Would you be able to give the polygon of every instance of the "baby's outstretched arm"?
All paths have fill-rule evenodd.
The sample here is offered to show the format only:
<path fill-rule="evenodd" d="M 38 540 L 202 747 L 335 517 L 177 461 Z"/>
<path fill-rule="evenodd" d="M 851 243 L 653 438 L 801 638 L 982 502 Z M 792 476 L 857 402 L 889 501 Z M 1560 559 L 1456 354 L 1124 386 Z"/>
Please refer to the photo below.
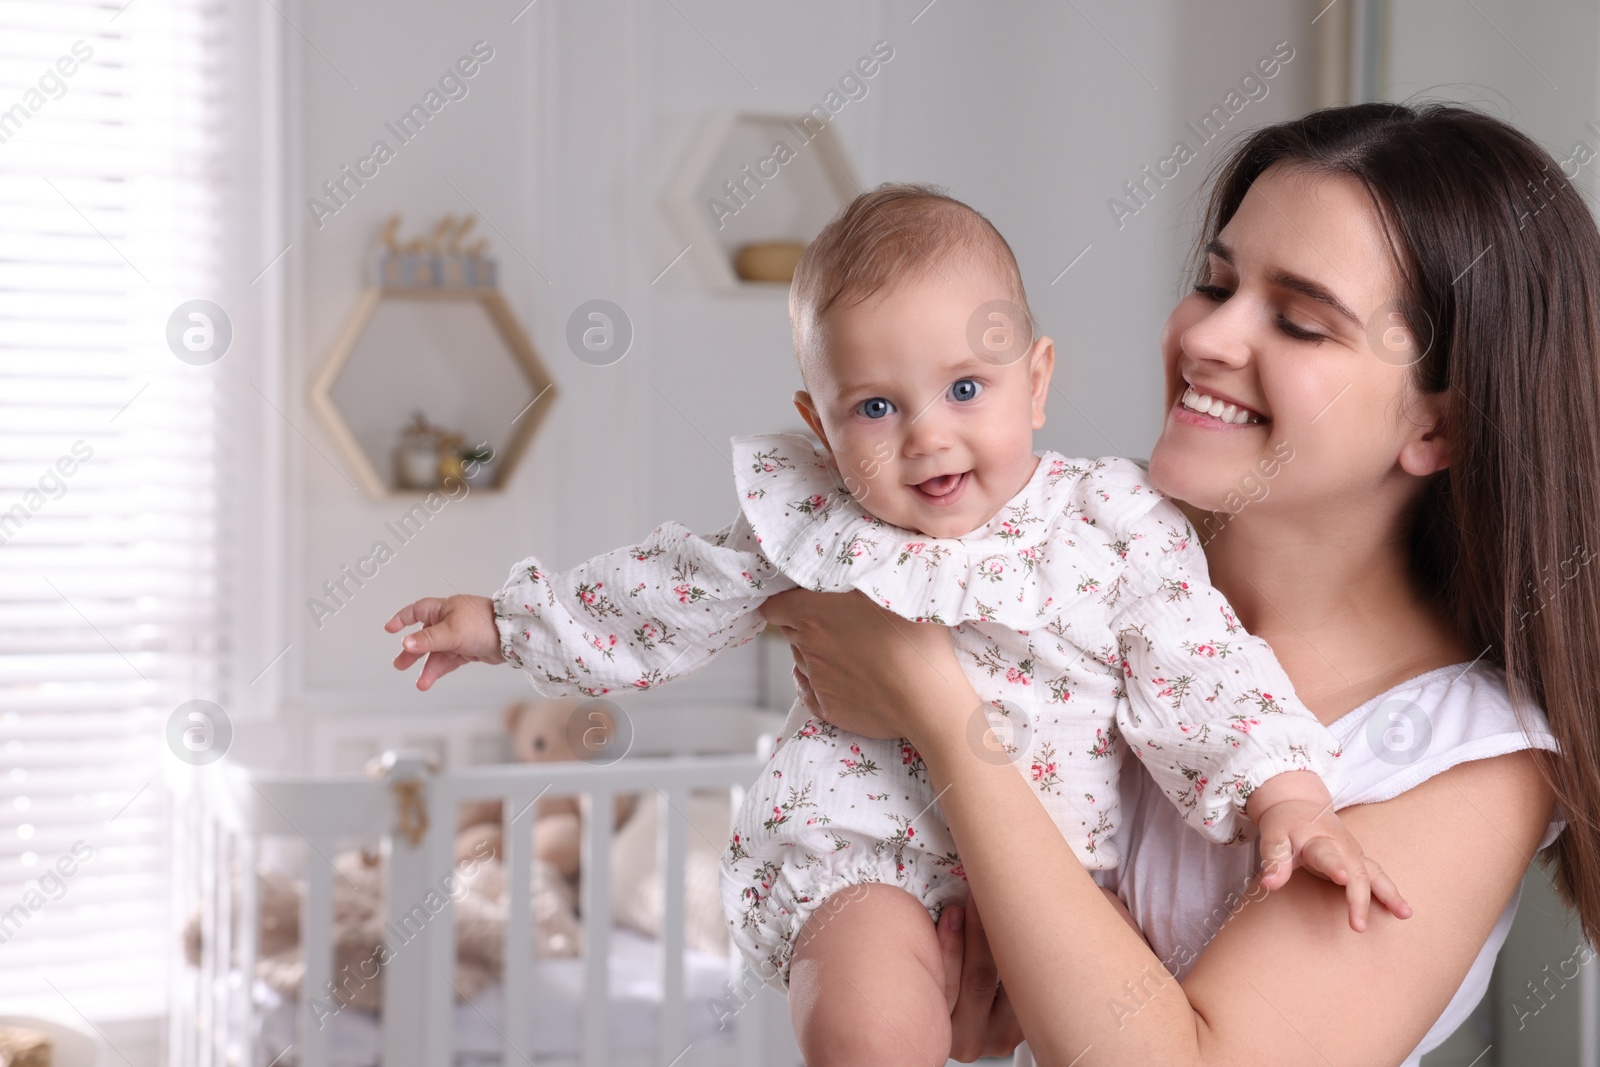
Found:
<path fill-rule="evenodd" d="M 483 596 L 456 595 L 446 598 L 424 598 L 404 607 L 386 622 L 385 629 L 392 634 L 414 624 L 421 624 L 423 629 L 405 637 L 401 653 L 392 661 L 397 670 L 406 670 L 425 655 L 427 660 L 416 684 L 419 690 L 427 690 L 439 678 L 470 662 L 497 664 L 504 662 L 491 599 Z"/>
<path fill-rule="evenodd" d="M 1262 867 L 1261 886 L 1270 891 L 1286 884 L 1294 868 L 1302 866 L 1326 880 L 1346 887 L 1351 929 L 1365 930 L 1371 898 L 1375 897 L 1400 919 L 1411 917 L 1412 910 L 1388 875 L 1372 860 L 1333 809 L 1333 800 L 1322 778 L 1309 771 L 1290 771 L 1268 779 L 1249 794 L 1246 813 L 1258 826 Z"/>
<path fill-rule="evenodd" d="M 758 610 L 766 597 L 794 586 L 763 557 L 752 529 L 742 514 L 721 531 L 701 537 L 675 521 L 659 525 L 643 542 L 606 552 L 558 573 L 531 556 L 514 565 L 505 585 L 491 597 L 460 596 L 419 601 L 396 614 L 385 626 L 391 633 L 417 621 L 427 628 L 409 637 L 394 666 L 404 670 L 424 654 L 430 655 L 417 684 L 420 690 L 466 662 L 509 663 L 523 672 L 540 695 L 577 697 L 653 688 L 700 669 L 722 651 L 749 642 L 766 625 Z"/>

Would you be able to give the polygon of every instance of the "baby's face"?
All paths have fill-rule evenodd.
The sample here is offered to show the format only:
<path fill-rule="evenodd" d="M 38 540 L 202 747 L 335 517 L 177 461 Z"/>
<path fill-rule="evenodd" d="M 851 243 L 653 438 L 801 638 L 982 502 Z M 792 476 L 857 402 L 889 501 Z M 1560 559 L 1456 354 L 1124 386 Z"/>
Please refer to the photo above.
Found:
<path fill-rule="evenodd" d="M 866 510 L 887 522 L 937 537 L 962 537 L 984 524 L 1030 480 L 1038 461 L 1032 450 L 1032 431 L 1042 426 L 1054 354 L 1050 338 L 1006 337 L 1013 322 L 1003 309 L 1015 307 L 1003 279 L 975 266 L 948 262 L 867 301 L 829 311 L 818 325 L 816 350 L 802 364 L 809 391 L 796 394 L 797 406 L 832 455 L 851 492 Z"/>

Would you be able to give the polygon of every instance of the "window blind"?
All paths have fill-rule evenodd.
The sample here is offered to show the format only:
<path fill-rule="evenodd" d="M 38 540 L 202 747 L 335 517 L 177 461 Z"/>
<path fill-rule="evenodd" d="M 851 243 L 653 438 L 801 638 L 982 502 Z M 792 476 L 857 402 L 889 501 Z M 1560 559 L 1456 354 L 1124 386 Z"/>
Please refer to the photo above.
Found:
<path fill-rule="evenodd" d="M 220 414 L 229 360 L 180 359 L 167 336 L 178 305 L 219 292 L 226 261 L 226 26 L 218 5 L 189 0 L 0 0 L 0 750 L 0 1007 L 95 1021 L 160 1015 L 174 943 L 164 776 L 174 763 L 165 738 L 169 715 L 190 699 L 215 699 L 225 684 L 225 594 Z"/>

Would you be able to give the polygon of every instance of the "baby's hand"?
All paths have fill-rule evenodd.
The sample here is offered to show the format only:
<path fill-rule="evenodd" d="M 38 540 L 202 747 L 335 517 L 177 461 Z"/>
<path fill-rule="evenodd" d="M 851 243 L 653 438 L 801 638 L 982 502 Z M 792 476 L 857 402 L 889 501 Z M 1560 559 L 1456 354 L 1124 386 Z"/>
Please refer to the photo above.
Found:
<path fill-rule="evenodd" d="M 425 628 L 404 638 L 402 651 L 393 662 L 396 669 L 405 670 L 426 654 L 427 660 L 416 684 L 419 690 L 428 690 L 437 679 L 468 662 L 504 663 L 498 628 L 494 620 L 492 599 L 480 596 L 456 595 L 446 598 L 423 598 L 401 609 L 384 625 L 387 632 L 396 633 L 410 625 L 420 623 Z"/>
<path fill-rule="evenodd" d="M 1286 884 L 1294 868 L 1302 866 L 1328 881 L 1345 886 L 1351 927 L 1358 932 L 1365 929 L 1371 898 L 1375 897 L 1400 919 L 1411 917 L 1412 910 L 1387 874 L 1370 858 L 1364 855 L 1361 845 L 1332 809 L 1332 798 L 1321 778 L 1309 771 L 1293 771 L 1273 777 L 1252 792 L 1247 803 L 1247 814 L 1259 826 L 1262 867 L 1261 885 L 1270 891 Z"/>

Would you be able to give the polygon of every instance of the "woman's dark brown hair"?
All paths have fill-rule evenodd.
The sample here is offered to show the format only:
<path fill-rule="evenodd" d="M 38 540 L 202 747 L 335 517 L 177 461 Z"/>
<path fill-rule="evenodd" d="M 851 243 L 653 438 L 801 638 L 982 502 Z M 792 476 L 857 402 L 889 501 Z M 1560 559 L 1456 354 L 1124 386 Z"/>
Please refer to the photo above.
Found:
<path fill-rule="evenodd" d="M 1542 762 L 1568 825 L 1545 855 L 1591 942 L 1600 943 L 1600 831 L 1593 816 L 1600 804 L 1600 568 L 1589 564 L 1600 550 L 1600 234 L 1587 206 L 1557 162 L 1527 136 L 1493 117 L 1461 106 L 1376 103 L 1326 109 L 1252 133 L 1220 165 L 1201 236 L 1202 248 L 1233 216 L 1255 178 L 1277 164 L 1356 179 L 1370 193 L 1387 232 L 1402 281 L 1397 307 L 1416 343 L 1411 370 L 1418 389 L 1443 396 L 1452 463 L 1427 483 L 1415 512 L 1412 540 L 1414 573 L 1464 640 L 1504 670 L 1520 717 L 1528 701 L 1543 708 L 1563 753 Z"/>

